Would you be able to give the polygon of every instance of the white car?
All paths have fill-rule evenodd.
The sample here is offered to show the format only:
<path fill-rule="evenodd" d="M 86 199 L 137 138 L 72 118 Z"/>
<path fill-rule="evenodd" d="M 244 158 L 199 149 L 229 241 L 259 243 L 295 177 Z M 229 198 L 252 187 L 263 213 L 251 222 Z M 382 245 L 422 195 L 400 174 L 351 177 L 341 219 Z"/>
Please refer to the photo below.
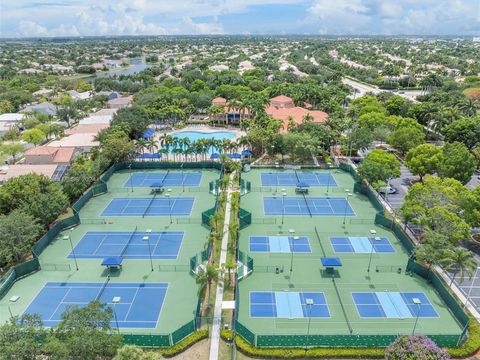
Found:
<path fill-rule="evenodd" d="M 386 194 L 394 194 L 398 192 L 399 191 L 395 188 L 391 186 L 383 186 L 385 187 L 380 187 L 378 190 L 379 193 Z"/>

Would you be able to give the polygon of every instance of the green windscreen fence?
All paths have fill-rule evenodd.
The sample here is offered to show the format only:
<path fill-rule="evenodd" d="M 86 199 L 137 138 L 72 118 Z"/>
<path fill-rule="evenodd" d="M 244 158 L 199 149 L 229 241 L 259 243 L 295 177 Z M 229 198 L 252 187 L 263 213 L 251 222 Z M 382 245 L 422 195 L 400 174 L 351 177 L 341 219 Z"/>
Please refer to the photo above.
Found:
<path fill-rule="evenodd" d="M 172 345 L 177 343 L 182 340 L 186 337 L 193 333 L 196 329 L 194 320 L 192 320 L 175 331 L 171 334 L 172 344 Z"/>
<path fill-rule="evenodd" d="M 129 345 L 134 345 L 144 347 L 167 347 L 171 346 L 170 339 L 170 335 L 153 335 L 131 334 L 123 334 L 123 343 Z"/>
<path fill-rule="evenodd" d="M 239 228 L 242 229 L 246 227 L 252 223 L 252 216 L 250 212 L 244 209 L 240 208 L 239 211 Z"/>

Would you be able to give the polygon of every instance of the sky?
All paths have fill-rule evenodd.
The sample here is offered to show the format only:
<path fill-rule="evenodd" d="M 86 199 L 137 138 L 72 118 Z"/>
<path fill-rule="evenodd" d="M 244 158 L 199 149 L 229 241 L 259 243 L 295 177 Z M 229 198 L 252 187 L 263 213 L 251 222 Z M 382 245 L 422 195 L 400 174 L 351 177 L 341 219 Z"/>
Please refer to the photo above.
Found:
<path fill-rule="evenodd" d="M 0 0 L 0 37 L 92 36 L 113 35 L 152 35 L 255 34 L 344 35 L 480 35 L 480 0 Z"/>

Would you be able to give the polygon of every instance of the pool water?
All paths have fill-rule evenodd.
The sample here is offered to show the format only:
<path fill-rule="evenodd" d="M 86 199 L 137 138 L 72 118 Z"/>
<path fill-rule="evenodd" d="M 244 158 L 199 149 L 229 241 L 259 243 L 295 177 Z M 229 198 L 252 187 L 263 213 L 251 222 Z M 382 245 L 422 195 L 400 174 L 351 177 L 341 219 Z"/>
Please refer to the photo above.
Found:
<path fill-rule="evenodd" d="M 228 139 L 232 139 L 236 137 L 236 134 L 231 132 L 225 131 L 210 132 L 206 133 L 207 132 L 191 131 L 179 131 L 171 134 L 172 137 L 183 138 L 188 137 L 192 143 L 200 139 L 212 139 L 219 140 Z"/>

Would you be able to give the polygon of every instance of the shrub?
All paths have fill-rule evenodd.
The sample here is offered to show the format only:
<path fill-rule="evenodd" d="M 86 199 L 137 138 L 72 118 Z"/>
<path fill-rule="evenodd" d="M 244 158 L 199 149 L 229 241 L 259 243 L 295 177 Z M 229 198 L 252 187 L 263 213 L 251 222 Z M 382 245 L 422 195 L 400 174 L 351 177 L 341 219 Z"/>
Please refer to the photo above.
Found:
<path fill-rule="evenodd" d="M 197 331 L 192 334 L 181 341 L 175 345 L 168 348 L 162 349 L 159 350 L 159 353 L 166 357 L 172 357 L 184 351 L 199 341 L 208 338 L 208 329 L 203 329 L 198 331 Z"/>
<path fill-rule="evenodd" d="M 450 359 L 449 354 L 444 350 L 438 347 L 436 343 L 429 338 L 423 335 L 414 335 L 410 336 L 400 336 L 385 350 L 385 360 L 446 360 Z"/>
<path fill-rule="evenodd" d="M 344 359 L 348 358 L 357 359 L 384 359 L 384 349 L 380 348 L 311 348 L 306 351 L 302 348 L 258 348 L 251 345 L 245 340 L 240 335 L 235 336 L 237 349 L 249 357 L 273 359 L 271 358 L 292 359 L 317 358 L 327 358 L 331 359 L 338 358 Z"/>
<path fill-rule="evenodd" d="M 448 351 L 451 356 L 457 358 L 462 358 L 470 356 L 477 352 L 480 348 L 480 323 L 475 320 L 474 318 L 470 318 L 468 329 L 468 338 L 462 346 L 454 348 L 449 348 Z"/>

